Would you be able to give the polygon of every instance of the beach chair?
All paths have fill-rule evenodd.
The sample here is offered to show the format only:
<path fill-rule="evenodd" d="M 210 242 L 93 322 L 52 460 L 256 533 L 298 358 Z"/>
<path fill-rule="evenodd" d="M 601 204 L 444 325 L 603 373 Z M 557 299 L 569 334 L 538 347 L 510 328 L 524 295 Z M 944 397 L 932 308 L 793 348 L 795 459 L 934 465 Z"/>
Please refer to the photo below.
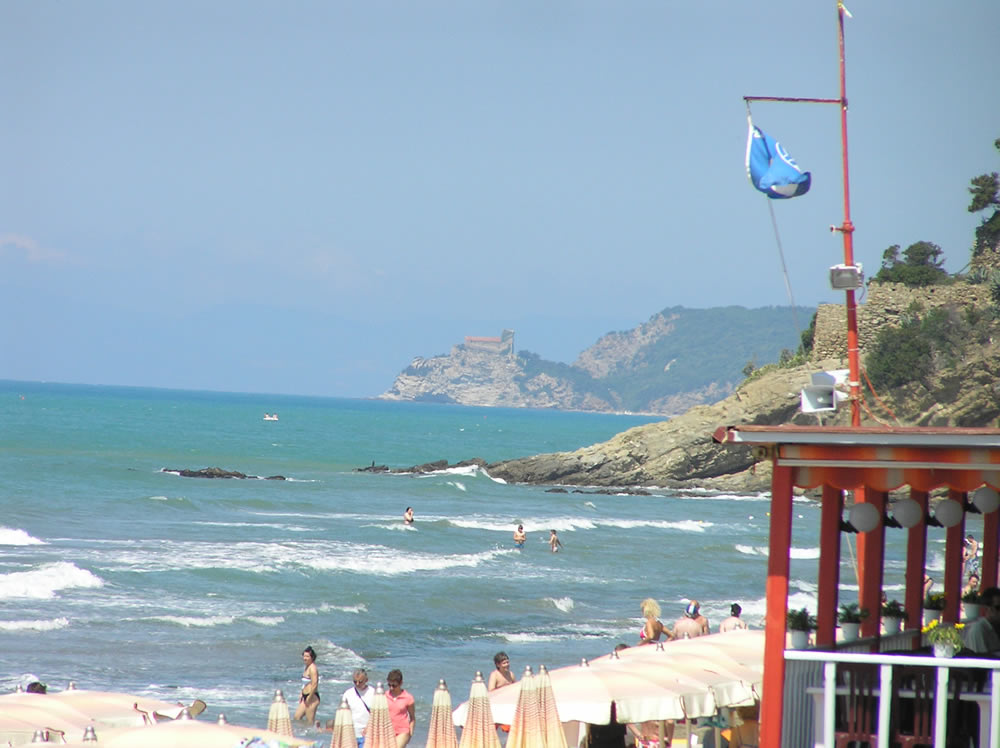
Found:
<path fill-rule="evenodd" d="M 849 693 L 840 698 L 839 718 L 841 722 L 835 731 L 835 748 L 845 748 L 851 744 L 867 744 L 870 748 L 874 748 L 878 745 L 877 725 L 878 703 L 878 671 L 874 665 L 843 665 L 838 668 L 838 676 L 842 676 Z"/>
<path fill-rule="evenodd" d="M 897 666 L 893 669 L 891 722 L 895 727 L 891 740 L 892 745 L 898 745 L 902 748 L 913 748 L 917 746 L 934 746 L 933 716 L 936 679 L 934 667 Z M 913 691 L 913 697 L 900 695 L 902 690 Z"/>

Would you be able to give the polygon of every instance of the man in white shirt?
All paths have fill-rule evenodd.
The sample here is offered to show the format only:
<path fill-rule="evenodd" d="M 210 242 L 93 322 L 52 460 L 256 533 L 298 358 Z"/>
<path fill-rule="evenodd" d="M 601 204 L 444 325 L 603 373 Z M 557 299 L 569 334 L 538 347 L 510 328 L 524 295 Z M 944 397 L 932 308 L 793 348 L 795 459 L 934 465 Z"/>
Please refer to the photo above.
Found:
<path fill-rule="evenodd" d="M 365 731 L 368 724 L 372 700 L 376 690 L 368 682 L 368 677 L 365 669 L 356 669 L 353 675 L 353 686 L 346 690 L 343 697 L 351 708 L 353 722 L 358 748 L 363 748 L 365 740 Z"/>
<path fill-rule="evenodd" d="M 1000 588 L 992 587 L 983 591 L 980 603 L 983 607 L 983 616 L 977 619 L 973 623 L 967 624 L 963 632 L 963 637 L 967 648 L 978 654 L 993 654 L 1000 653 Z"/>

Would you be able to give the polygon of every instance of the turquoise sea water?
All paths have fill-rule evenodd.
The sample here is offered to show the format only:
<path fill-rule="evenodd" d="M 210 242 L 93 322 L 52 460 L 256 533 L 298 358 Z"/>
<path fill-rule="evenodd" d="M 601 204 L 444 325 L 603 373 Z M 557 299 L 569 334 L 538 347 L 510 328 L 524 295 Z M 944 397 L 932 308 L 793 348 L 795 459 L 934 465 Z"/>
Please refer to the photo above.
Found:
<path fill-rule="evenodd" d="M 750 625 L 760 626 L 764 611 L 768 497 L 680 493 L 652 488 L 650 497 L 547 491 L 545 487 L 507 485 L 471 468 L 421 476 L 359 473 L 354 469 L 374 462 L 400 468 L 439 459 L 485 458 L 488 462 L 596 443 L 650 418 L 351 400 L 0 382 L 0 692 L 37 678 L 60 690 L 72 679 L 81 687 L 132 691 L 173 701 L 204 698 L 210 719 L 223 712 L 231 722 L 264 725 L 273 690 L 281 687 L 293 705 L 298 693 L 302 649 L 309 644 L 319 653 L 321 720 L 330 719 L 355 667 L 369 667 L 373 683 L 398 666 L 418 708 L 414 747 L 424 743 L 433 688 L 444 677 L 456 704 L 465 699 L 476 670 L 490 671 L 494 652 L 505 649 L 516 673 L 527 665 L 557 667 L 609 652 L 617 642 L 636 643 L 641 599 L 659 599 L 665 623 L 680 617 L 687 599 L 697 598 L 713 624 L 738 600 Z M 811 501 L 796 500 L 790 605 L 814 605 L 818 512 Z M 285 475 L 288 481 L 191 479 L 163 470 L 211 466 L 257 475 Z M 902 537 L 888 540 L 888 589 L 902 589 Z M 529 542 L 523 551 L 514 550 L 510 537 L 517 522 L 524 523 Z M 556 555 L 548 551 L 548 529 L 556 528 L 565 547 Z M 940 565 L 940 539 L 931 531 L 932 565 Z M 413 506 L 417 522 L 408 528 L 400 518 L 406 506 Z M 852 580 L 846 551 L 842 580 Z M 264 412 L 277 412 L 281 420 L 263 421 Z"/>

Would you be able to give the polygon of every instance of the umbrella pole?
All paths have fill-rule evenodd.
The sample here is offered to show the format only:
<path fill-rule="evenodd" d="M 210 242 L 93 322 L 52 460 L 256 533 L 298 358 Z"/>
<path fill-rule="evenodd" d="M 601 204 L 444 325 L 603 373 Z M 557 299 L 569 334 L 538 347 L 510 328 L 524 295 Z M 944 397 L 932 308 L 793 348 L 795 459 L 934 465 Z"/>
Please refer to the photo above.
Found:
<path fill-rule="evenodd" d="M 658 744 L 659 748 L 665 748 L 665 721 L 661 719 L 658 723 Z"/>

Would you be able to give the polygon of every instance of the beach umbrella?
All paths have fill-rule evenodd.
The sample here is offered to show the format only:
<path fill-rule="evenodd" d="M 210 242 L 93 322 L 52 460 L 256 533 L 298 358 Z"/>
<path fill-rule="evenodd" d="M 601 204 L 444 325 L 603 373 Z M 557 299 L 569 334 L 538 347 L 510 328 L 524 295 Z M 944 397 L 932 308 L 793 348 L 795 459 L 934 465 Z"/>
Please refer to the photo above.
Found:
<path fill-rule="evenodd" d="M 341 703 L 335 714 L 333 729 L 333 733 L 330 748 L 357 748 L 357 740 L 354 729 L 352 713 L 346 699 L 342 699 Z"/>
<path fill-rule="evenodd" d="M 510 732 L 507 741 L 507 748 L 545 748 L 545 735 L 542 728 L 537 680 L 528 666 L 520 680 L 520 688 Z"/>
<path fill-rule="evenodd" d="M 545 666 L 541 664 L 537 678 L 537 690 L 539 706 L 539 714 L 546 747 L 551 748 L 567 748 L 567 742 L 560 719 L 549 674 Z"/>
<path fill-rule="evenodd" d="M 103 730 L 95 728 L 97 742 L 75 742 L 70 745 L 82 748 L 175 748 L 179 746 L 197 746 L 201 748 L 230 748 L 252 738 L 257 738 L 266 743 L 283 744 L 289 746 L 305 746 L 314 744 L 313 740 L 301 739 L 257 728 L 215 723 L 184 718 L 173 721 L 163 722 L 144 727 L 120 728 Z"/>
<path fill-rule="evenodd" d="M 444 680 L 441 680 L 433 695 L 426 748 L 457 748 L 458 743 L 452 718 L 452 707 L 451 698 Z"/>
<path fill-rule="evenodd" d="M 486 685 L 481 672 L 477 672 L 470 689 L 469 699 L 461 708 L 461 721 L 459 721 L 458 709 L 453 716 L 453 721 L 457 724 L 464 725 L 461 736 L 459 748 L 500 748 L 500 742 L 496 730 L 496 726 Z M 508 686 L 497 690 L 502 691 L 512 687 Z"/>
<path fill-rule="evenodd" d="M 562 722 L 610 723 L 612 702 L 617 705 L 617 719 L 622 722 L 639 722 L 712 716 L 720 707 L 750 705 L 757 701 L 763 679 L 763 631 L 742 631 L 710 635 L 658 645 L 634 647 L 573 666 L 550 670 L 551 687 Z M 521 684 L 513 684 L 489 693 L 492 713 L 497 722 L 512 721 L 519 700 Z M 455 724 L 462 724 L 467 715 L 467 704 L 455 709 Z"/>
<path fill-rule="evenodd" d="M 278 734 L 288 736 L 293 735 L 289 709 L 282 692 L 279 688 L 275 693 L 268 714 L 267 729 Z"/>
<path fill-rule="evenodd" d="M 127 693 L 78 689 L 72 688 L 64 691 L 47 693 L 46 698 L 66 704 L 85 714 L 97 722 L 115 727 L 140 726 L 155 719 L 154 715 L 161 715 L 169 719 L 176 719 L 186 707 L 184 705 Z"/>
<path fill-rule="evenodd" d="M 372 701 L 368 723 L 365 733 L 365 748 L 396 748 L 395 734 L 389 712 L 387 699 L 381 683 L 378 683 Z"/>
<path fill-rule="evenodd" d="M 91 719 L 85 714 L 65 704 L 51 700 L 45 694 L 25 693 L 14 693 L 0 696 L 0 740 L 15 742 L 30 742 L 34 732 L 40 730 L 60 733 L 71 738 L 81 737 L 87 726 L 93 724 Z"/>

